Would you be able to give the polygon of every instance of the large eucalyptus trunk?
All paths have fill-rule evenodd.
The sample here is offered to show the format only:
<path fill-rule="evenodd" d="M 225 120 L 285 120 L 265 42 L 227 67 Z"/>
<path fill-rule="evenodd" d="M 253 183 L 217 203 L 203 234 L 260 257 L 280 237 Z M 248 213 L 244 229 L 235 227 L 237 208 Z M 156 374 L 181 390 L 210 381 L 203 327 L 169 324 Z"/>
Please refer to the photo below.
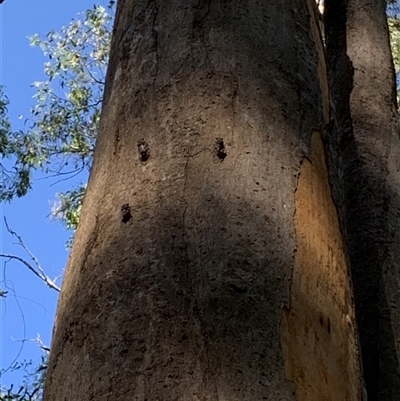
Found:
<path fill-rule="evenodd" d="M 348 156 L 334 147 L 334 128 L 339 132 L 341 122 L 332 111 L 342 101 L 348 103 L 342 109 L 352 113 L 348 97 L 330 96 L 327 70 L 314 0 L 223 0 L 119 0 L 100 127 L 93 168 L 59 303 L 44 397 L 44 401 L 135 400 L 255 400 L 348 401 L 362 400 L 363 361 L 358 343 L 372 339 L 362 330 L 378 330 L 381 317 L 387 324 L 382 331 L 390 335 L 390 314 L 376 317 L 369 325 L 363 325 L 353 303 L 352 273 L 356 289 L 362 281 L 352 265 L 358 239 L 351 233 L 350 195 L 343 190 L 343 159 Z M 386 288 L 394 298 L 397 273 L 389 260 L 380 258 L 372 268 L 387 272 L 373 297 L 383 303 Z M 341 77 L 335 77 L 335 62 L 330 60 L 332 81 Z M 369 204 L 364 202 L 358 207 L 368 209 Z M 348 250 L 347 236 L 352 240 Z M 356 305 L 360 297 L 356 290 Z"/>

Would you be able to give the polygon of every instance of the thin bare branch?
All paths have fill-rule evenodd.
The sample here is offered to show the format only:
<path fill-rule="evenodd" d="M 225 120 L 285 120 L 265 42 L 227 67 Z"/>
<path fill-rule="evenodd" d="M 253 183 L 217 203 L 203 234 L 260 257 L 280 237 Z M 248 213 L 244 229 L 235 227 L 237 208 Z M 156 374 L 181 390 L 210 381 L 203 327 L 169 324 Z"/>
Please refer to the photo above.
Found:
<path fill-rule="evenodd" d="M 10 254 L 6 254 L 0 253 L 0 258 L 5 258 L 11 260 L 16 260 L 20 262 L 26 266 L 30 271 L 46 283 L 46 285 L 60 293 L 60 288 L 46 275 L 38 260 L 26 246 L 23 241 L 21 237 L 14 231 L 9 227 L 6 217 L 4 217 L 4 221 L 8 232 L 18 240 L 17 244 L 21 246 L 30 257 L 34 264 L 29 263 L 24 259 L 18 256 Z"/>

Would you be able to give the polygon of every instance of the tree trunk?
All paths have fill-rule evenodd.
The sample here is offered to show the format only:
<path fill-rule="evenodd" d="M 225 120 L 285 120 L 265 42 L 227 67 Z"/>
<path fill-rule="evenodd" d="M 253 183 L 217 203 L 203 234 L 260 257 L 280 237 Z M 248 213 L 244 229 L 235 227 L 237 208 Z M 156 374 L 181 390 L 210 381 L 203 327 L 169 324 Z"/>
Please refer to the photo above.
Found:
<path fill-rule="evenodd" d="M 396 83 L 390 50 L 386 14 L 386 0 L 327 0 L 326 5 L 327 52 L 330 67 L 335 116 L 330 132 L 331 160 L 336 172 L 333 180 L 338 189 L 337 198 L 340 207 L 354 284 L 354 295 L 362 354 L 364 378 L 369 400 L 398 400 L 400 393 L 400 373 L 399 369 L 400 343 L 400 271 L 400 227 L 399 223 L 400 209 L 400 146 L 396 105 Z"/>
<path fill-rule="evenodd" d="M 357 239 L 352 240 L 350 196 L 339 178 L 345 156 L 333 147 L 334 139 L 323 127 L 343 124 L 340 116 L 333 125 L 326 67 L 314 0 L 269 1 L 218 0 L 119 0 L 100 127 L 93 168 L 58 307 L 44 397 L 44 401 L 135 400 L 249 400 L 350 401 L 362 399 L 362 370 L 358 342 L 358 328 L 361 342 L 375 340 L 362 330 L 377 330 L 387 315 L 378 311 L 370 325 L 363 326 L 363 310 L 354 310 L 350 270 L 357 290 L 363 283 L 353 262 Z M 385 280 L 373 294 L 383 306 L 385 289 L 395 298 L 390 260 L 385 258 Z M 340 113 L 356 111 L 357 99 L 341 109 L 338 95 L 331 94 Z M 327 139 L 331 155 L 326 154 L 322 139 Z M 330 188 L 342 213 L 339 219 Z M 331 76 L 335 78 L 335 64 L 330 58 Z M 363 297 L 361 289 L 354 297 L 357 303 Z M 351 243 L 347 255 L 347 235 Z"/>

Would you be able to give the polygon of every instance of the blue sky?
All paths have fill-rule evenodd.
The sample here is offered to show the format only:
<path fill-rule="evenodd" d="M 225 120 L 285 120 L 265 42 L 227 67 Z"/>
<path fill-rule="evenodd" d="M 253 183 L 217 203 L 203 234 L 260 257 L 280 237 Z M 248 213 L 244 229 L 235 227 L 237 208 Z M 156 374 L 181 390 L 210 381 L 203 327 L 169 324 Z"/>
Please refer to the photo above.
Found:
<path fill-rule="evenodd" d="M 30 47 L 27 37 L 36 33 L 44 35 L 53 29 L 57 31 L 63 26 L 68 24 L 76 14 L 90 8 L 95 4 L 108 5 L 108 0 L 71 0 L 64 2 L 49 0 L 5 0 L 0 7 L 0 83 L 5 86 L 5 92 L 10 100 L 9 115 L 14 129 L 22 128 L 22 121 L 18 118 L 21 114 L 27 116 L 32 105 L 34 90 L 31 86 L 32 82 L 44 79 L 43 64 L 47 60 L 38 48 Z M 0 364 L 2 369 L 6 368 L 16 359 L 20 361 L 32 359 L 39 362 L 41 353 L 37 344 L 31 341 L 22 341 L 36 338 L 39 333 L 45 344 L 49 344 L 58 294 L 47 287 L 21 264 L 17 262 L 10 262 L 5 266 L 1 259 L 0 280 L 0 288 L 9 291 L 6 298 L 0 298 L 1 330 Z M 56 193 L 69 188 L 73 184 L 68 182 L 52 185 L 56 180 L 42 180 L 39 175 L 33 186 L 33 191 L 23 198 L 1 206 L 0 252 L 29 258 L 8 234 L 3 223 L 3 215 L 7 218 L 10 227 L 20 235 L 29 249 L 38 259 L 48 275 L 52 278 L 63 274 L 68 256 L 65 244 L 70 235 L 59 222 L 51 222 L 48 217 Z M 20 375 L 8 371 L 0 380 L 6 386 L 14 382 L 17 388 Z"/>

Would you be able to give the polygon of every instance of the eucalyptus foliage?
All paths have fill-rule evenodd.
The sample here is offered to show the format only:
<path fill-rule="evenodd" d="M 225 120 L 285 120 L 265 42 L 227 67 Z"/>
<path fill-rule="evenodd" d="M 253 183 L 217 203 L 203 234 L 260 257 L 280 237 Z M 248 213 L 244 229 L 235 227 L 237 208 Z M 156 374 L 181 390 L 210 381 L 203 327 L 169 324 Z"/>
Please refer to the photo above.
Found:
<path fill-rule="evenodd" d="M 12 385 L 7 388 L 3 386 L 0 391 L 0 401 L 42 401 L 45 376 L 49 355 L 47 350 L 41 357 L 39 365 L 35 366 L 32 360 L 20 362 L 15 362 L 10 368 L 10 370 L 23 372 L 23 379 L 21 384 L 17 386 Z"/>
<path fill-rule="evenodd" d="M 389 30 L 390 36 L 390 41 L 393 59 L 397 80 L 397 100 L 398 106 L 400 103 L 400 90 L 399 86 L 400 80 L 399 81 L 400 67 L 400 0 L 388 0 L 388 6 L 387 10 Z"/>
<path fill-rule="evenodd" d="M 388 20 L 390 35 L 391 46 L 393 59 L 395 68 L 396 74 L 398 74 L 400 70 L 400 20 L 399 18 L 395 16 L 396 17 L 389 17 Z"/>
<path fill-rule="evenodd" d="M 77 16 L 69 25 L 62 28 L 60 32 L 50 31 L 44 38 L 36 34 L 29 38 L 31 46 L 40 48 L 48 59 L 44 66 L 45 80 L 37 81 L 31 85 L 37 90 L 34 96 L 35 104 L 25 122 L 29 129 L 13 132 L 7 117 L 8 100 L 2 91 L 0 94 L 0 150 L 5 160 L 1 166 L 3 175 L 2 185 L 0 189 L 0 200 L 10 201 L 15 197 L 24 196 L 32 186 L 33 171 L 38 170 L 49 176 L 56 176 L 63 179 L 90 170 L 99 123 L 101 105 L 111 37 L 113 14 L 113 1 L 108 7 L 96 6 Z M 80 207 L 86 186 L 82 184 L 69 191 L 58 195 L 58 202 L 52 213 L 57 217 L 61 217 L 69 229 L 75 229 L 78 222 Z"/>

